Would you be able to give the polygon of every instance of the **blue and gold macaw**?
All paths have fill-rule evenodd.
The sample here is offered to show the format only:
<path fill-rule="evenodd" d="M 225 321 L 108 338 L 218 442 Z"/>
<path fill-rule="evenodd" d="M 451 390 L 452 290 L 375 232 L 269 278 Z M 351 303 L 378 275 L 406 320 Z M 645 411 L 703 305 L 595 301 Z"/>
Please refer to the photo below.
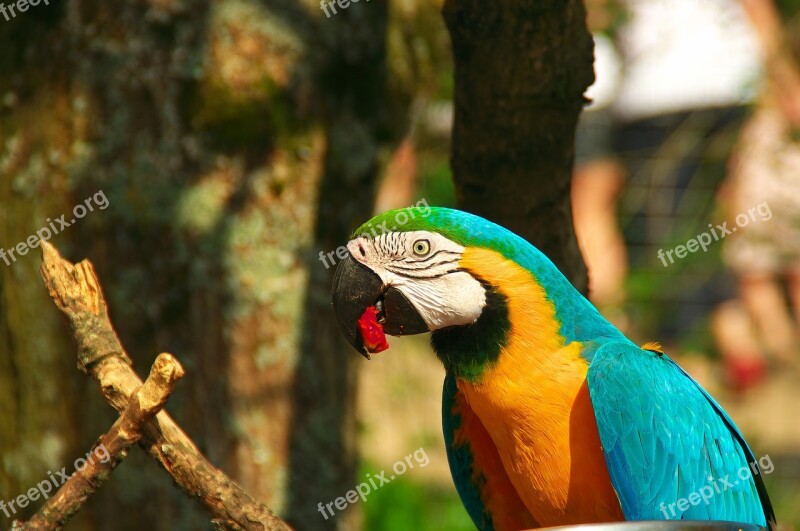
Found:
<path fill-rule="evenodd" d="M 333 305 L 342 330 L 356 350 L 366 353 L 357 321 L 367 308 L 377 308 L 380 323 L 387 334 L 401 335 L 431 332 L 431 345 L 446 369 L 443 394 L 443 430 L 453 481 L 468 512 L 478 529 L 512 530 L 571 524 L 632 520 L 725 520 L 771 527 L 776 521 L 757 460 L 741 433 L 713 397 L 654 344 L 637 347 L 603 317 L 541 252 L 519 236 L 482 218 L 456 210 L 430 207 L 387 212 L 369 221 L 354 234 L 377 234 L 355 237 L 347 244 L 348 256 L 338 265 L 333 286 Z"/>

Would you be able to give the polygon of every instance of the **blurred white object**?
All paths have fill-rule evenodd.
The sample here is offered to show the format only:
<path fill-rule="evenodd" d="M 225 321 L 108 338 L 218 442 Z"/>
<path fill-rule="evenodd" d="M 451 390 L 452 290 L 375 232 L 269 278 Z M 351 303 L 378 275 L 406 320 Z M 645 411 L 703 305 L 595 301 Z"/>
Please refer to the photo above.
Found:
<path fill-rule="evenodd" d="M 701 108 L 742 104 L 753 100 L 758 88 L 758 81 L 762 76 L 762 65 L 757 38 L 742 8 L 736 0 L 626 0 L 631 18 L 621 31 L 620 44 L 625 60 L 623 77 L 619 95 L 614 104 L 616 114 L 625 120 L 635 120 L 668 113 Z"/>
<path fill-rule="evenodd" d="M 594 34 L 594 56 L 595 82 L 587 89 L 585 96 L 593 102 L 586 108 L 593 110 L 604 108 L 612 104 L 618 95 L 621 79 L 621 59 L 612 40 L 603 34 Z"/>

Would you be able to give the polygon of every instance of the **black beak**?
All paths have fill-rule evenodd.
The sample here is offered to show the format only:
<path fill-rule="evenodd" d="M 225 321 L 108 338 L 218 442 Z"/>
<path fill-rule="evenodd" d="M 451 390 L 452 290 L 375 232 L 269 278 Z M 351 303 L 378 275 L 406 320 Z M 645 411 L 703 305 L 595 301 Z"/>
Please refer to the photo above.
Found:
<path fill-rule="evenodd" d="M 382 325 L 385 333 L 397 336 L 421 333 L 429 331 L 427 325 L 414 307 L 402 293 L 395 288 L 384 286 L 379 276 L 362 264 L 358 262 L 349 254 L 337 266 L 333 280 L 332 295 L 333 308 L 339 325 L 348 342 L 358 351 L 367 357 L 367 353 L 364 347 L 358 328 L 358 320 L 369 306 L 376 306 L 379 310 L 379 321 Z"/>

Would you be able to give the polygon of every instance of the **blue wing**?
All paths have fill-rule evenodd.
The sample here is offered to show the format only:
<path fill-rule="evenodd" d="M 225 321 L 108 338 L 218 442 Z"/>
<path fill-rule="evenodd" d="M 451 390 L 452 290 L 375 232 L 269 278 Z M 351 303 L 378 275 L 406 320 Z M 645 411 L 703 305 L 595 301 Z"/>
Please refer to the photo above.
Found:
<path fill-rule="evenodd" d="M 588 386 L 611 480 L 620 500 L 622 509 L 627 520 L 660 520 L 669 519 L 720 520 L 743 522 L 764 526 L 774 524 L 775 518 L 757 460 L 737 428 L 715 400 L 683 370 L 663 353 L 644 350 L 627 343 L 612 343 L 601 346 L 594 354 L 587 375 Z"/>

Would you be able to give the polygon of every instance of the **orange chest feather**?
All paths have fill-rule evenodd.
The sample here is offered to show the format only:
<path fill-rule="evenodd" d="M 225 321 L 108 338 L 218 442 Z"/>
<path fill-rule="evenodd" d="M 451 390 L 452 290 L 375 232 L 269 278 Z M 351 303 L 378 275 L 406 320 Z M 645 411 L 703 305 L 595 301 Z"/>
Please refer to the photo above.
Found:
<path fill-rule="evenodd" d="M 587 363 L 580 357 L 581 345 L 575 342 L 565 345 L 552 303 L 546 297 L 544 291 L 528 272 L 491 251 L 471 250 L 465 253 L 462 265 L 475 271 L 506 295 L 511 329 L 507 343 L 495 365 L 488 369 L 477 383 L 459 381 L 458 386 L 492 438 L 508 476 L 531 515 L 543 526 L 619 520 L 624 520 L 617 497 L 609 478 L 586 382 Z"/>

